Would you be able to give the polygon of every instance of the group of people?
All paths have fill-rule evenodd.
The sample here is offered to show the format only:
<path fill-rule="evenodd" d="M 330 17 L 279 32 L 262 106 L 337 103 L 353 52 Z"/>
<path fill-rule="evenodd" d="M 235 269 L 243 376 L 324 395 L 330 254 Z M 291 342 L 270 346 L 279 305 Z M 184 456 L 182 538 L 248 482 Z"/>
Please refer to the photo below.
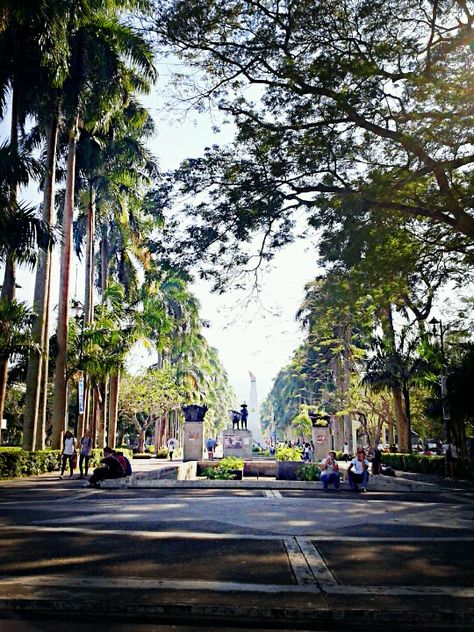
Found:
<path fill-rule="evenodd" d="M 59 479 L 63 479 L 67 466 L 70 472 L 70 479 L 74 474 L 74 469 L 76 465 L 77 453 L 77 449 L 79 449 L 79 478 L 88 478 L 89 463 L 92 453 L 92 439 L 88 430 L 85 430 L 78 447 L 75 437 L 68 429 L 64 435 L 61 459 L 61 467 Z M 129 459 L 120 451 L 116 451 L 109 447 L 104 447 L 104 456 L 101 462 L 101 466 L 95 469 L 89 480 L 89 487 L 99 487 L 101 480 L 118 478 L 130 475 L 133 471 Z"/>
<path fill-rule="evenodd" d="M 83 478 L 88 476 L 88 472 L 89 462 L 92 451 L 92 440 L 89 431 L 85 430 L 78 447 L 75 438 L 69 430 L 64 435 L 62 452 L 60 478 L 63 478 L 66 468 L 69 467 L 70 477 L 72 479 L 74 472 L 74 468 L 76 467 L 77 457 L 77 450 L 79 447 L 79 478 Z"/>
<path fill-rule="evenodd" d="M 355 491 L 366 492 L 369 478 L 369 462 L 366 457 L 365 452 L 362 448 L 358 448 L 356 455 L 350 462 L 347 471 L 347 476 L 351 489 Z M 339 491 L 341 478 L 339 471 L 339 466 L 336 460 L 336 451 L 329 451 L 327 456 L 323 459 L 319 465 L 321 473 L 320 477 L 324 490 L 328 490 L 330 484 L 334 484 L 335 489 Z"/>

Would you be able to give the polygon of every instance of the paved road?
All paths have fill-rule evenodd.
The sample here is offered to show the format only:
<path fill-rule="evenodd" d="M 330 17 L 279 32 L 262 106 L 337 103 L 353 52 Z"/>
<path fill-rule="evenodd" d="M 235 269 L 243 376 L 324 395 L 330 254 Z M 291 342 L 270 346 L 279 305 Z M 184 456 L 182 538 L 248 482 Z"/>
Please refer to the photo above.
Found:
<path fill-rule="evenodd" d="M 85 618 L 89 629 L 137 630 L 252 629 L 352 629 L 383 626 L 384 630 L 401 629 L 472 629 L 474 621 L 474 499 L 469 490 L 447 491 L 437 494 L 369 493 L 365 495 L 304 490 L 262 489 L 191 489 L 174 488 L 97 490 L 82 488 L 82 481 L 42 477 L 0 483 L 0 561 L 0 626 L 3 631 L 54 629 L 60 631 L 65 624 L 70 632 Z"/>

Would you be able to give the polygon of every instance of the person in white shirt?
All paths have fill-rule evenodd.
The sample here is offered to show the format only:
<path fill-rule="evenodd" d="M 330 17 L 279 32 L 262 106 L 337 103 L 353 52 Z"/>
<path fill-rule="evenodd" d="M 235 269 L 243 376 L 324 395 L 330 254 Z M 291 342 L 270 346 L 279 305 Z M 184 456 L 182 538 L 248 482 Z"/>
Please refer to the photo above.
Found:
<path fill-rule="evenodd" d="M 64 434 L 61 468 L 60 478 L 62 479 L 67 463 L 69 463 L 70 475 L 71 479 L 73 475 L 73 457 L 75 453 L 76 447 L 76 440 L 72 434 L 69 430 Z"/>
<path fill-rule="evenodd" d="M 365 457 L 365 451 L 361 448 L 357 448 L 357 455 L 351 462 L 347 471 L 349 483 L 352 490 L 359 491 L 359 484 L 360 486 L 360 491 L 365 493 L 369 478 L 369 462 Z"/>
<path fill-rule="evenodd" d="M 167 441 L 167 445 L 169 456 L 170 462 L 172 459 L 174 450 L 175 450 L 177 446 L 177 442 L 175 438 L 169 438 Z"/>
<path fill-rule="evenodd" d="M 343 451 L 343 457 L 346 462 L 346 464 L 349 460 L 350 453 L 349 450 L 349 444 L 346 442 L 344 442 Z"/>
<path fill-rule="evenodd" d="M 456 465 L 458 457 L 458 452 L 455 444 L 452 440 L 448 445 L 445 456 L 447 474 L 451 480 L 455 480 L 456 472 Z"/>
<path fill-rule="evenodd" d="M 336 454 L 334 451 L 330 451 L 325 459 L 322 460 L 319 466 L 321 473 L 321 481 L 323 485 L 324 490 L 328 490 L 328 486 L 330 483 L 334 483 L 335 489 L 339 490 L 340 483 L 339 468 L 338 464 L 336 460 Z"/>

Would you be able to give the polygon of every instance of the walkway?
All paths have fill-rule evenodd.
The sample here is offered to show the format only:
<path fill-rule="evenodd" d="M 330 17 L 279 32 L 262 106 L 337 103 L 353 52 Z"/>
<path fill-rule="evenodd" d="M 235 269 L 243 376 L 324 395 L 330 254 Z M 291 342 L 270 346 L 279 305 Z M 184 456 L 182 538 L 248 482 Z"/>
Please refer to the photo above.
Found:
<path fill-rule="evenodd" d="M 90 617 L 86 630 L 113 630 L 143 629 L 187 631 L 197 629 L 273 629 L 354 630 L 367 628 L 392 630 L 472 629 L 474 621 L 474 535 L 472 529 L 474 513 L 472 490 L 443 490 L 435 493 L 371 492 L 365 494 L 323 492 L 314 486 L 300 489 L 276 487 L 276 481 L 266 481 L 262 488 L 250 488 L 237 482 L 225 488 L 186 489 L 180 484 L 151 489 L 82 489 L 83 481 L 44 476 L 0 483 L 1 568 L 0 585 L 0 625 L 3 632 L 37 629 L 41 621 L 74 632 Z M 135 471 L 166 466 L 163 462 L 135 462 Z M 35 623 L 33 628 L 7 627 L 14 618 L 15 626 Z"/>

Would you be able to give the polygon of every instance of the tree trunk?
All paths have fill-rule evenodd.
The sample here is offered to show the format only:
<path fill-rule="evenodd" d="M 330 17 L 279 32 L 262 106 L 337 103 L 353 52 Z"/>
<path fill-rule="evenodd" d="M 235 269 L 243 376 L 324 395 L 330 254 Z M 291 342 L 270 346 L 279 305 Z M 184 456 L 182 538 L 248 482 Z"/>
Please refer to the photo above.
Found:
<path fill-rule="evenodd" d="M 50 271 L 52 256 L 51 248 L 46 249 L 48 250 L 39 252 L 34 295 L 33 306 L 36 316 L 32 326 L 32 337 L 41 349 L 41 355 L 31 352 L 29 356 L 26 383 L 23 445 L 24 450 L 34 450 L 36 446 L 37 430 L 38 422 L 43 424 L 43 420 L 39 421 L 40 413 L 40 397 L 42 377 L 41 371 L 44 363 L 42 356 L 49 354 L 49 338 L 46 324 L 49 320 L 49 295 Z M 47 155 L 42 219 L 52 227 L 55 221 L 54 200 L 56 157 L 58 130 L 58 116 L 55 115 L 46 131 L 47 143 Z"/>
<path fill-rule="evenodd" d="M 106 228 L 104 226 L 103 231 L 103 235 L 100 244 L 100 250 L 101 272 L 101 286 L 102 294 L 107 289 L 108 283 L 108 261 L 107 256 L 108 252 L 108 248 L 106 232 Z"/>
<path fill-rule="evenodd" d="M 96 392 L 98 393 L 98 405 L 97 428 L 97 444 L 99 448 L 105 447 L 106 441 L 105 430 L 107 426 L 107 387 L 105 382 L 101 382 L 96 388 Z"/>
<path fill-rule="evenodd" d="M 0 299 L 10 303 L 15 299 L 16 287 L 16 266 L 14 253 L 9 253 L 6 260 L 3 284 Z M 13 153 L 18 153 L 18 122 L 17 99 L 17 91 L 13 85 L 11 104 L 11 118 L 10 145 Z M 9 358 L 5 358 L 0 363 L 0 424 L 2 423 L 4 412 L 8 374 Z M 17 207 L 18 199 L 18 188 L 15 184 L 10 191 L 10 206 L 13 211 Z M 1 430 L 0 432 L 0 444 L 1 442 Z"/>
<path fill-rule="evenodd" d="M 409 447 L 408 423 L 406 417 L 405 407 L 404 407 L 402 391 L 400 387 L 393 387 L 392 391 L 397 422 L 398 446 L 399 451 L 404 453 L 409 451 L 408 445 Z"/>
<path fill-rule="evenodd" d="M 343 396 L 345 400 L 349 393 L 351 378 L 351 370 L 352 352 L 351 348 L 352 344 L 352 334 L 349 315 L 347 315 L 343 327 L 343 339 L 344 343 L 343 350 Z M 344 430 L 344 441 L 348 443 L 350 452 L 354 453 L 352 426 L 352 415 L 349 413 L 344 416 L 343 426 Z M 339 450 L 342 446 L 339 444 L 337 447 Z"/>
<path fill-rule="evenodd" d="M 411 432 L 409 426 L 410 425 L 403 402 L 403 394 L 401 385 L 392 386 L 392 392 L 396 419 L 399 451 L 411 453 Z M 391 349 L 396 352 L 395 333 L 393 324 L 392 309 L 390 305 L 383 309 L 380 314 L 382 329 Z"/>
<path fill-rule="evenodd" d="M 96 201 L 96 194 L 95 190 L 91 185 L 90 190 L 90 196 L 88 212 L 88 218 L 87 231 L 85 264 L 86 262 L 85 279 L 84 317 L 84 323 L 87 325 L 93 322 L 94 304 L 93 298 L 94 280 L 94 247 L 95 225 Z"/>
<path fill-rule="evenodd" d="M 76 151 L 76 137 L 78 120 L 77 116 L 69 137 L 66 185 L 66 192 L 62 227 L 63 237 L 61 252 L 61 265 L 57 333 L 57 350 L 54 383 L 54 391 L 52 429 L 52 449 L 60 449 L 63 433 L 67 428 L 67 377 L 66 373 L 67 355 L 67 346 L 69 311 L 70 281 L 70 274 L 72 247 L 72 233 L 74 202 L 74 190 Z"/>
<path fill-rule="evenodd" d="M 16 265 L 13 256 L 9 256 L 5 265 L 5 274 L 1 294 L 0 296 L 1 300 L 10 303 L 14 300 L 15 296 L 16 274 Z M 6 358 L 0 361 L 0 423 L 3 418 L 6 394 L 6 389 L 8 377 L 9 359 Z"/>
<path fill-rule="evenodd" d="M 120 374 L 119 368 L 116 375 L 111 375 L 110 378 L 109 405 L 109 424 L 108 443 L 110 447 L 115 448 L 117 436 L 118 400 L 119 402 Z"/>
<path fill-rule="evenodd" d="M 145 452 L 144 451 L 145 437 L 146 430 L 144 430 L 141 428 L 139 432 L 138 448 L 138 452 L 141 453 Z"/>

